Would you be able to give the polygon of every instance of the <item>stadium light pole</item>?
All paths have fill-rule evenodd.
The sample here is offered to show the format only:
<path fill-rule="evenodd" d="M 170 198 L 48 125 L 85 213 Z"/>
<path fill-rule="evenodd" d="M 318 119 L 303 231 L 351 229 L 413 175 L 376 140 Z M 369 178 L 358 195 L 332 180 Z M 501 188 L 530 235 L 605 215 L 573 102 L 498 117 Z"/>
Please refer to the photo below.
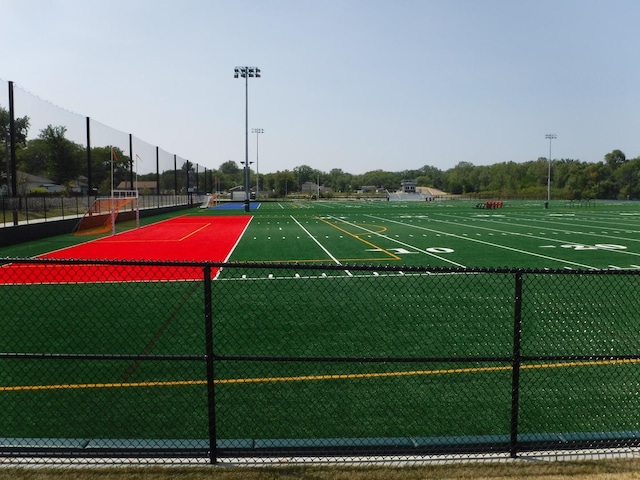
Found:
<path fill-rule="evenodd" d="M 557 138 L 557 134 L 547 134 L 546 133 L 545 138 L 549 140 L 549 147 L 548 170 L 547 193 L 547 202 L 550 202 L 550 197 L 551 175 L 551 146 L 552 140 Z"/>
<path fill-rule="evenodd" d="M 240 66 L 242 67 L 235 67 L 234 72 L 234 78 L 238 78 L 240 77 L 245 79 L 245 159 L 244 166 L 245 170 L 244 174 L 245 182 L 245 205 L 244 209 L 246 213 L 250 211 L 249 186 L 249 170 L 248 147 L 248 82 L 248 78 L 260 78 L 260 69 L 256 67 Z"/>
<path fill-rule="evenodd" d="M 264 129 L 260 128 L 253 128 L 251 133 L 256 133 L 256 199 L 258 198 L 259 194 L 259 166 L 258 162 L 259 154 L 259 139 L 258 141 L 259 134 L 264 133 Z"/>

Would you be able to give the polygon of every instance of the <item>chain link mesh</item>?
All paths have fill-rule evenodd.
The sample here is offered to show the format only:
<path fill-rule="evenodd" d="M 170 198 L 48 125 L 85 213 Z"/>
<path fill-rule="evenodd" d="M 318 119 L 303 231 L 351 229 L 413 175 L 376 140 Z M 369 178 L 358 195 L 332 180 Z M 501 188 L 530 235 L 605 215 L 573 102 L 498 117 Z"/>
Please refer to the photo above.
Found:
<path fill-rule="evenodd" d="M 40 455 L 52 459 L 84 457 L 229 462 L 245 457 L 253 461 L 279 461 L 282 457 L 348 459 L 379 456 L 422 458 L 458 453 L 498 453 L 511 456 L 542 449 L 636 448 L 639 433 L 637 379 L 640 327 L 636 321 L 640 283 L 634 272 L 590 272 L 252 264 L 215 264 L 4 259 L 0 273 L 0 301 L 4 307 L 0 330 L 0 455 L 12 461 Z M 192 281 L 139 281 L 145 277 L 166 279 L 186 268 Z M 86 272 L 86 279 L 64 282 L 65 269 Z"/>

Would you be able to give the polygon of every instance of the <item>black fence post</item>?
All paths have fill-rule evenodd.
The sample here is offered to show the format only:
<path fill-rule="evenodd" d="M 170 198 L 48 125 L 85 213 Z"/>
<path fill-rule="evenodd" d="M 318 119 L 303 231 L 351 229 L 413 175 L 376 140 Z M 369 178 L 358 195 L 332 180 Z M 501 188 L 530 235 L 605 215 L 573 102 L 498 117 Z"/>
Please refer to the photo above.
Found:
<path fill-rule="evenodd" d="M 18 201 L 17 204 L 14 200 L 13 209 L 13 225 L 18 226 L 18 207 L 20 200 L 18 196 L 17 183 L 16 141 L 16 129 L 15 120 L 14 93 L 13 82 L 9 80 L 8 85 L 9 119 L 9 151 L 10 171 L 6 172 L 10 175 L 11 185 L 11 196 Z"/>
<path fill-rule="evenodd" d="M 88 179 L 87 183 L 87 209 L 91 208 L 91 197 L 93 190 L 93 182 L 94 184 L 92 168 L 91 143 L 90 121 L 90 117 L 86 116 L 86 133 L 87 155 L 86 159 L 87 163 L 87 175 Z M 77 209 L 76 212 L 77 215 Z"/>
<path fill-rule="evenodd" d="M 518 426 L 519 404 L 520 382 L 521 352 L 522 307 L 522 285 L 523 275 L 521 271 L 517 271 L 515 275 L 514 314 L 512 369 L 511 415 L 510 438 L 510 454 L 511 458 L 516 458 L 518 447 Z"/>
<path fill-rule="evenodd" d="M 156 146 L 156 200 L 157 208 L 161 207 L 160 201 L 161 187 L 160 166 L 159 159 L 160 157 L 159 152 L 159 148 L 160 147 Z"/>
<path fill-rule="evenodd" d="M 133 135 L 129 133 L 129 159 L 130 157 L 129 166 L 129 173 L 131 190 L 137 190 L 137 185 L 134 185 L 134 160 L 133 147 Z M 126 190 L 126 183 L 125 188 Z M 137 170 L 136 173 L 137 175 Z"/>
<path fill-rule="evenodd" d="M 174 202 L 177 206 L 179 192 L 178 191 L 178 187 L 177 166 L 177 156 L 178 155 L 174 154 L 174 169 L 173 173 L 174 181 L 174 196 L 175 202 Z"/>
<path fill-rule="evenodd" d="M 211 293 L 211 266 L 207 264 L 204 268 L 204 302 L 205 324 L 206 365 L 207 377 L 208 418 L 209 442 L 209 460 L 211 464 L 217 463 L 217 441 L 216 428 L 215 405 L 215 387 L 214 364 L 213 331 L 212 302 Z"/>

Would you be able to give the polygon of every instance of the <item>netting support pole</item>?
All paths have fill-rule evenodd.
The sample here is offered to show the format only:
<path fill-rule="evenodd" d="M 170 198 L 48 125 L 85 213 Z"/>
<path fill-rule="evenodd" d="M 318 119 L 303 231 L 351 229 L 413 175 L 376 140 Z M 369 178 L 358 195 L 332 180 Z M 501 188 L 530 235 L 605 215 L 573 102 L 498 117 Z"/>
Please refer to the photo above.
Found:
<path fill-rule="evenodd" d="M 215 403 L 215 387 L 214 364 L 213 331 L 212 303 L 211 292 L 211 266 L 207 264 L 204 268 L 204 305 L 205 327 L 206 370 L 207 378 L 208 418 L 209 442 L 209 461 L 212 465 L 217 463 L 217 445 L 216 426 Z"/>
<path fill-rule="evenodd" d="M 112 236 L 116 234 L 116 217 L 115 198 L 112 190 L 112 194 L 110 202 L 111 212 L 111 213 Z"/>
<path fill-rule="evenodd" d="M 518 427 L 519 405 L 520 381 L 521 357 L 522 308 L 522 291 L 523 275 L 521 271 L 517 271 L 515 275 L 514 315 L 512 367 L 511 417 L 510 436 L 510 454 L 511 458 L 516 458 L 518 447 Z"/>
<path fill-rule="evenodd" d="M 140 228 L 140 218 L 139 201 L 139 196 L 136 195 L 135 202 L 136 223 L 136 228 Z"/>
<path fill-rule="evenodd" d="M 90 117 L 86 116 L 86 126 L 87 160 L 87 175 L 88 179 L 87 192 L 87 209 L 91 208 L 91 198 L 93 191 L 92 184 L 93 186 L 93 175 L 91 163 L 92 156 L 91 155 L 91 144 L 90 121 Z"/>
<path fill-rule="evenodd" d="M 160 169 L 159 171 L 160 166 L 159 161 L 160 156 L 159 152 L 159 148 L 160 147 L 156 146 L 156 192 L 157 208 L 161 208 L 160 199 L 160 194 L 161 190 L 160 185 Z"/>
<path fill-rule="evenodd" d="M 8 81 L 9 122 L 9 142 L 8 161 L 10 162 L 10 166 L 7 170 L 7 172 L 10 176 L 11 184 L 11 196 L 14 197 L 13 206 L 13 225 L 18 226 L 19 209 L 21 199 L 18 197 L 17 180 L 16 144 L 16 127 L 15 120 L 14 97 L 14 86 L 12 81 Z"/>

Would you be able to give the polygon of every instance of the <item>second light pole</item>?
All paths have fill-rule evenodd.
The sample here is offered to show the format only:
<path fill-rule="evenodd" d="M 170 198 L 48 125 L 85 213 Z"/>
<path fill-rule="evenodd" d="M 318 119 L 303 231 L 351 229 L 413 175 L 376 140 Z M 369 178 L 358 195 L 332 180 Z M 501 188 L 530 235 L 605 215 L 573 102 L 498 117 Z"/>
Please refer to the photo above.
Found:
<path fill-rule="evenodd" d="M 235 67 L 234 72 L 234 78 L 238 78 L 241 77 L 245 79 L 245 160 L 244 164 L 245 194 L 245 204 L 244 208 L 245 212 L 250 212 L 249 178 L 250 178 L 249 172 L 248 145 L 248 78 L 260 78 L 260 69 L 256 67 L 241 66 L 243 67 Z"/>
<path fill-rule="evenodd" d="M 550 202 L 550 197 L 551 175 L 551 144 L 552 140 L 557 138 L 557 134 L 547 134 L 546 133 L 545 138 L 549 140 L 549 149 L 548 170 L 547 193 L 547 202 Z"/>
<path fill-rule="evenodd" d="M 251 133 L 256 133 L 256 200 L 259 196 L 259 167 L 258 163 L 259 149 L 259 139 L 258 141 L 259 134 L 264 133 L 264 129 L 260 128 L 253 128 Z"/>

